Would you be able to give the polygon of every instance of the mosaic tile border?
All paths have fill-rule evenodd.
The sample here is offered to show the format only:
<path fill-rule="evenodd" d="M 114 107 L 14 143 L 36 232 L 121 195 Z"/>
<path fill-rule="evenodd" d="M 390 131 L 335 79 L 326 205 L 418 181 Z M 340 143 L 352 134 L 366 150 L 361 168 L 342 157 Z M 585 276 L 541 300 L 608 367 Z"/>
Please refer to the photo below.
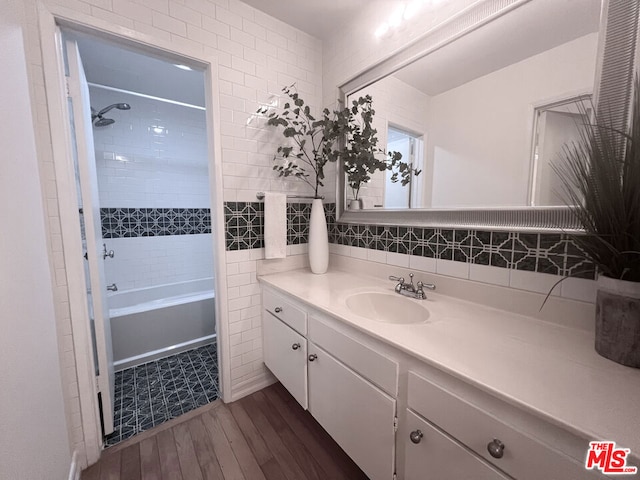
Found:
<path fill-rule="evenodd" d="M 103 238 L 119 238 L 203 234 L 211 234 L 211 218 L 210 209 L 206 208 L 100 208 Z"/>
<path fill-rule="evenodd" d="M 224 209 L 226 245 L 226 250 L 240 250 L 264 247 L 264 202 L 225 202 Z M 311 209 L 311 203 L 288 202 L 287 207 L 287 245 L 304 244 L 308 242 L 308 232 Z"/>
<path fill-rule="evenodd" d="M 586 260 L 584 253 L 564 234 L 530 233 L 460 229 L 384 226 L 337 223 L 335 217 L 335 203 L 326 208 L 330 243 L 404 254 L 512 269 L 591 279 L 595 278 L 594 266 Z"/>

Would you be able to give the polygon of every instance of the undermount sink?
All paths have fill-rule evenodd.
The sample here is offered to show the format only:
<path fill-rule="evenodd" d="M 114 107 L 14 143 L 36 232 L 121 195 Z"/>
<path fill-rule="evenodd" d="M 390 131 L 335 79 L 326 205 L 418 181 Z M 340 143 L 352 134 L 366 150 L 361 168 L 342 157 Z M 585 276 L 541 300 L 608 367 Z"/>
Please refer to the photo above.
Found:
<path fill-rule="evenodd" d="M 429 310 L 425 307 L 405 297 L 395 294 L 375 292 L 365 292 L 351 295 L 346 298 L 346 305 L 354 314 L 381 322 L 397 324 L 410 324 L 423 323 L 427 321 L 429 317 Z"/>

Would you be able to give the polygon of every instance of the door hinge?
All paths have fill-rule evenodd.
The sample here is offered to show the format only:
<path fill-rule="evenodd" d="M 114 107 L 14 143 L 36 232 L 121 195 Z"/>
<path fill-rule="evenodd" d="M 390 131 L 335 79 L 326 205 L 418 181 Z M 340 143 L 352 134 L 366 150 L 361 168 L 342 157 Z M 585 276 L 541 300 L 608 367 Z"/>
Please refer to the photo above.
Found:
<path fill-rule="evenodd" d="M 397 432 L 398 428 L 398 418 L 396 417 L 394 417 L 393 425 L 394 429 L 394 432 Z"/>
<path fill-rule="evenodd" d="M 70 90 L 69 81 L 69 77 L 65 77 L 65 87 L 66 95 L 69 99 L 71 97 Z"/>

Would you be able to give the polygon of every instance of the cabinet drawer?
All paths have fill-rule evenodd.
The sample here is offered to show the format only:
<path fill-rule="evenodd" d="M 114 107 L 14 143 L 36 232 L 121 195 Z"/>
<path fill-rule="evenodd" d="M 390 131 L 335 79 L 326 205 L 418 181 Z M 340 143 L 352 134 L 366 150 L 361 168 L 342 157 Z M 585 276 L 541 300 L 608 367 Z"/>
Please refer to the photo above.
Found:
<path fill-rule="evenodd" d="M 408 406 L 492 463 L 510 475 L 520 480 L 580 480 L 603 477 L 586 470 L 583 464 L 516 429 L 490 414 L 413 372 L 409 372 L 408 385 Z M 499 439 L 505 446 L 502 458 L 493 458 L 488 451 L 488 444 L 494 439 Z"/>
<path fill-rule="evenodd" d="M 263 354 L 265 364 L 303 408 L 307 409 L 308 405 L 307 388 L 307 340 L 288 326 L 268 312 L 263 312 Z"/>
<path fill-rule="evenodd" d="M 309 317 L 309 333 L 308 338 L 315 343 L 392 396 L 396 398 L 398 387 L 398 364 L 394 361 L 329 326 L 313 317 Z"/>
<path fill-rule="evenodd" d="M 266 289 L 263 289 L 263 301 L 264 309 L 271 313 L 298 332 L 306 336 L 307 332 L 307 313 L 303 310 L 295 306 L 283 297 L 272 292 Z"/>
<path fill-rule="evenodd" d="M 406 427 L 401 433 L 406 443 L 404 480 L 458 480 L 462 479 L 485 480 L 507 480 L 507 477 L 444 433 L 435 428 L 411 410 L 407 410 L 407 416 Z M 423 434 L 416 444 L 410 440 L 411 432 Z"/>

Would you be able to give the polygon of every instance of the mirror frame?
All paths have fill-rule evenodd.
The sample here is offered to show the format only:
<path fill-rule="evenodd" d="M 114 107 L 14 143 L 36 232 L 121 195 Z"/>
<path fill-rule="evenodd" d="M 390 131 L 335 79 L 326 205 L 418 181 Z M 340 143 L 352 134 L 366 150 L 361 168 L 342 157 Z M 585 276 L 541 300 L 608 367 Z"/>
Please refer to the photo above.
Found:
<path fill-rule="evenodd" d="M 345 197 L 347 189 L 341 161 L 337 167 L 336 202 L 336 218 L 338 222 L 374 225 L 412 226 L 546 232 L 581 232 L 582 228 L 568 206 L 543 207 L 501 207 L 458 209 L 453 208 L 427 209 L 399 209 L 346 211 Z M 628 124 L 637 48 L 640 0 L 602 0 L 602 7 L 593 97 L 597 111 L 606 111 L 623 127 Z M 475 3 L 372 66 L 357 74 L 338 87 L 338 99 L 344 106 L 348 96 L 395 72 L 401 68 L 533 0 L 487 0 Z M 622 40 L 630 49 L 616 48 L 615 43 Z"/>

